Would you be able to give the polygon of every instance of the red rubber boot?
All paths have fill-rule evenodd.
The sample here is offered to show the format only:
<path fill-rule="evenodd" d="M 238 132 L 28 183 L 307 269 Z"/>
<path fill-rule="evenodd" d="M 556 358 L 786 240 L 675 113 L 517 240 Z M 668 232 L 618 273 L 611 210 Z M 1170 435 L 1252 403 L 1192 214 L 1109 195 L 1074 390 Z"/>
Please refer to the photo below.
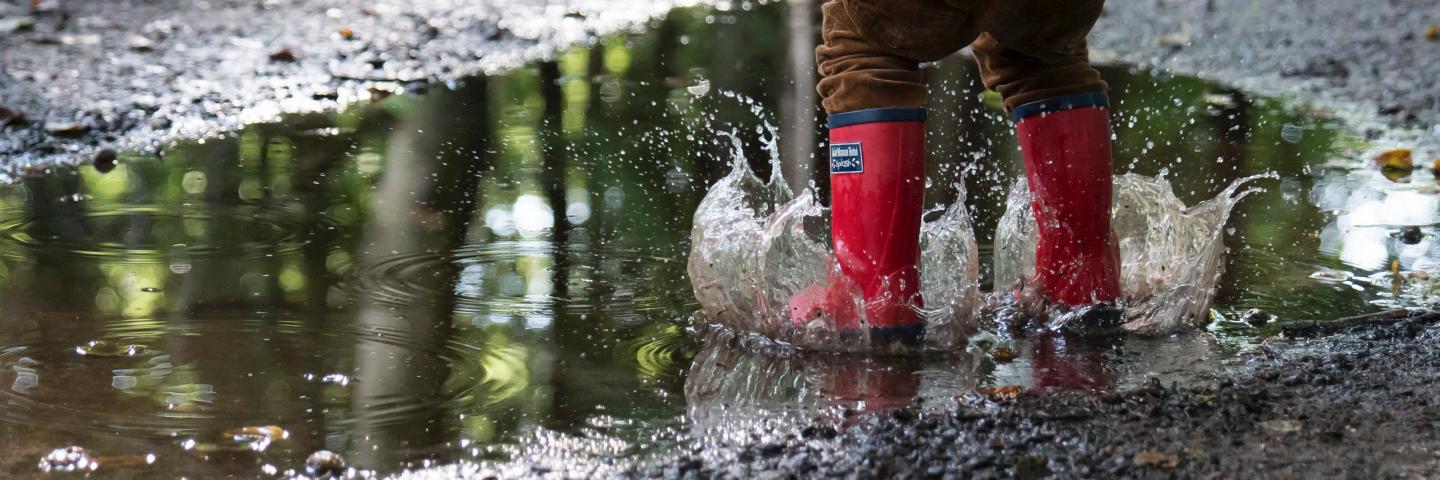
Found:
<path fill-rule="evenodd" d="M 846 278 L 832 280 L 829 285 L 802 292 L 790 303 L 791 320 L 801 325 L 819 311 L 831 313 L 841 328 L 860 328 L 855 309 L 846 307 L 846 282 L 858 287 L 864 299 L 864 314 L 872 333 L 882 341 L 896 340 L 911 343 L 918 340 L 923 332 L 923 322 L 917 308 L 921 306 L 918 264 L 919 254 L 919 235 L 923 205 L 925 168 L 924 121 L 927 113 L 921 108 L 881 108 L 834 114 L 829 117 L 831 185 L 832 240 L 840 270 Z"/>
<path fill-rule="evenodd" d="M 1120 295 L 1118 245 L 1111 229 L 1112 181 L 1111 136 L 1106 95 L 1097 92 L 1051 98 L 1018 106 L 1013 111 L 1037 225 L 1035 276 L 1031 281 L 1050 302 L 1066 306 L 1076 306 L 1114 302 Z"/>

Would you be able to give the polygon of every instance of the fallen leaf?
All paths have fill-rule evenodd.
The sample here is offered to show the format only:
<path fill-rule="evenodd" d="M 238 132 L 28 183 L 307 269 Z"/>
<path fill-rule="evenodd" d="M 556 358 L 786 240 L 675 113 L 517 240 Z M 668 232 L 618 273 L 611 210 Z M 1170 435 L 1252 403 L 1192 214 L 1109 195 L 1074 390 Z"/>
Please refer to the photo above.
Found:
<path fill-rule="evenodd" d="M 231 438 L 238 442 L 269 441 L 288 438 L 288 432 L 280 427 L 272 425 L 264 426 L 248 426 L 224 431 L 223 435 Z"/>
<path fill-rule="evenodd" d="M 297 57 L 293 50 L 287 47 L 270 54 L 269 59 L 275 62 L 293 62 L 297 60 Z"/>
<path fill-rule="evenodd" d="M 376 87 L 370 87 L 368 90 L 372 102 L 379 102 L 393 95 L 394 92 Z"/>
<path fill-rule="evenodd" d="M 1393 168 L 1409 170 L 1413 168 L 1413 163 L 1412 150 L 1405 148 L 1399 148 L 1387 151 L 1377 155 L 1374 159 L 1375 164 L 1383 169 Z"/>
<path fill-rule="evenodd" d="M 1139 466 L 1152 466 L 1167 469 L 1171 469 L 1176 468 L 1179 464 L 1179 460 L 1178 455 L 1147 450 L 1137 453 L 1132 460 L 1132 463 Z"/>
<path fill-rule="evenodd" d="M 990 357 L 995 361 L 1001 363 L 1008 363 L 1013 361 L 1016 357 L 1016 353 L 1012 348 L 1005 346 L 996 346 L 990 353 Z"/>
<path fill-rule="evenodd" d="M 0 126 L 13 125 L 22 125 L 28 122 L 27 121 L 26 115 L 22 112 L 2 106 L 0 106 Z"/>
<path fill-rule="evenodd" d="M 1005 386 L 983 387 L 978 387 L 976 391 L 989 397 L 995 400 L 1012 400 L 1018 398 L 1023 391 L 1023 387 L 1016 385 L 1003 385 Z"/>

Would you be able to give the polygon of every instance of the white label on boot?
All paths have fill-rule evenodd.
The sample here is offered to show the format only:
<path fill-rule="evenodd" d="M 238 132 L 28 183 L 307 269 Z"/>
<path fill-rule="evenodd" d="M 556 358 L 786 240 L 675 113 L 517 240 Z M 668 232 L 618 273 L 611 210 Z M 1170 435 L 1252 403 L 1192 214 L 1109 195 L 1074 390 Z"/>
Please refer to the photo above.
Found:
<path fill-rule="evenodd" d="M 860 141 L 850 143 L 835 143 L 830 145 L 830 174 L 859 173 L 863 172 L 863 155 Z"/>

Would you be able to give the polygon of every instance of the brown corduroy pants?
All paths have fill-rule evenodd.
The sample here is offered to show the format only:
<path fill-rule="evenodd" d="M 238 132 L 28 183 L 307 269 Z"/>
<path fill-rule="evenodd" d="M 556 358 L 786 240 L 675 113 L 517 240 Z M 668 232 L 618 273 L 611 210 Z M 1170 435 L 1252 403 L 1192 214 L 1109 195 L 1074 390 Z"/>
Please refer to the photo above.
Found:
<path fill-rule="evenodd" d="M 1089 62 L 1085 37 L 1102 12 L 1103 0 L 827 0 L 823 5 L 822 45 L 815 50 L 821 79 L 817 85 L 826 112 L 837 113 L 870 108 L 923 106 L 926 94 L 918 64 L 938 60 L 970 44 L 985 86 L 1002 94 L 1007 109 L 1029 102 L 1061 95 L 1089 92 L 1105 92 L 1106 85 Z"/>

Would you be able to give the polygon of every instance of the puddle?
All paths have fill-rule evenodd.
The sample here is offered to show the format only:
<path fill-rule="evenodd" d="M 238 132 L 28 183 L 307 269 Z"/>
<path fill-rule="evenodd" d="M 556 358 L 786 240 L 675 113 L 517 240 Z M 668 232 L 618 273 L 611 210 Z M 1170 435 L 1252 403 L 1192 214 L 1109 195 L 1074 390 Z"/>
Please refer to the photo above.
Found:
<path fill-rule="evenodd" d="M 0 187 L 0 435 L 10 439 L 0 469 L 28 473 L 51 450 L 79 444 L 94 458 L 155 458 L 111 468 L 154 476 L 277 475 L 304 468 L 305 458 L 321 448 L 339 453 L 350 467 L 386 473 L 451 461 L 568 458 L 570 464 L 656 455 L 684 446 L 720 416 L 777 409 L 884 408 L 917 396 L 942 399 L 980 387 L 1095 388 L 1139 382 L 1149 375 L 1188 382 L 1221 368 L 1230 354 L 1291 321 L 1340 317 L 1426 301 L 1439 268 L 1435 178 L 1421 169 L 1397 182 L 1364 163 L 1377 152 L 1346 138 L 1329 122 L 1202 81 L 1106 67 L 1114 107 L 1116 172 L 1166 177 L 1187 205 L 1212 197 L 1240 177 L 1275 173 L 1233 211 L 1223 238 L 1226 255 L 1209 328 L 1163 338 L 1123 338 L 1096 346 L 1026 338 L 947 357 L 900 362 L 742 352 L 713 341 L 703 349 L 688 329 L 697 305 L 686 270 L 691 217 L 708 187 L 729 172 L 732 130 L 761 179 L 769 175 L 766 121 L 788 133 L 794 122 L 780 113 L 794 92 L 775 74 L 786 65 L 782 49 L 755 46 L 778 41 L 779 6 L 734 11 L 681 10 L 647 32 L 609 38 L 598 47 L 565 51 L 551 63 L 324 115 L 307 115 L 166 149 L 161 158 L 125 154 L 108 174 L 89 167 Z M 981 93 L 967 58 L 952 58 L 933 66 L 928 206 L 951 204 L 963 184 L 977 241 L 981 288 L 993 288 L 992 247 L 1008 189 L 1022 169 L 1009 124 L 994 98 Z M 273 428 L 286 434 L 241 445 L 225 432 Z M 1259 328 L 1240 321 L 1254 307 L 1274 317 Z M 783 142 L 784 158 L 807 149 Z M 722 91 L 756 99 L 757 108 Z"/>

